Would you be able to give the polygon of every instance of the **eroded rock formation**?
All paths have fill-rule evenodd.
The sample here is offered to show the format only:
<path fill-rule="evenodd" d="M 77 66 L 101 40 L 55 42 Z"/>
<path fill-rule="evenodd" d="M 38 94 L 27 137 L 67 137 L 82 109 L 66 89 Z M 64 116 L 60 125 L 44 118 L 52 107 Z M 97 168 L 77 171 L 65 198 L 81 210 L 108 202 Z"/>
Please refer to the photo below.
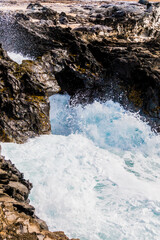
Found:
<path fill-rule="evenodd" d="M 71 104 L 92 102 L 97 98 L 101 100 L 112 99 L 118 101 L 127 108 L 137 111 L 148 119 L 153 127 L 160 131 L 160 4 L 143 5 L 135 3 L 121 3 L 115 5 L 110 3 L 102 4 L 84 4 L 71 7 L 68 13 L 55 11 L 38 4 L 30 4 L 25 11 L 7 12 L 1 12 L 0 19 L 0 40 L 7 51 L 13 51 L 34 57 L 34 61 L 23 61 L 20 65 L 11 60 L 5 51 L 0 47 L 0 141 L 13 141 L 21 143 L 37 135 L 50 133 L 49 110 L 49 96 L 58 92 L 71 94 Z M 15 239 L 68 239 L 62 232 L 54 233 L 48 232 L 46 224 L 34 215 L 34 208 L 29 205 L 28 196 L 31 185 L 11 163 L 0 156 L 0 235 L 2 239 L 8 238 Z"/>
<path fill-rule="evenodd" d="M 0 39 L 6 49 L 23 53 L 35 57 L 39 57 L 35 63 L 27 63 L 22 64 L 26 70 L 36 76 L 33 89 L 38 82 L 51 84 L 57 80 L 62 92 L 68 92 L 72 97 L 72 102 L 90 102 L 97 98 L 103 99 L 111 98 L 119 102 L 124 106 L 134 110 L 138 111 L 149 120 L 152 126 L 159 130 L 160 122 L 160 115 L 159 111 L 160 105 L 160 86 L 160 3 L 151 4 L 151 9 L 145 5 L 134 3 L 121 3 L 115 5 L 110 3 L 89 5 L 83 4 L 79 6 L 70 7 L 70 12 L 66 14 L 65 12 L 57 12 L 37 4 L 30 4 L 25 12 L 3 12 L 0 17 L 1 27 L 1 35 Z M 41 131 L 37 130 L 32 125 L 31 130 L 38 133 L 49 132 L 49 128 Z M 44 97 L 46 90 L 41 86 L 41 92 L 37 95 Z M 29 77 L 26 83 L 30 85 L 29 92 L 32 88 L 30 83 L 33 79 Z M 42 77 L 38 78 L 38 71 Z M 47 74 L 41 75 L 43 71 Z M 56 83 L 56 88 L 58 92 L 58 86 Z M 48 123 L 46 116 L 44 120 Z M 22 79 L 26 78 L 23 75 Z M 52 94 L 52 89 L 49 94 Z M 8 31 L 5 30 L 7 26 Z"/>
<path fill-rule="evenodd" d="M 11 60 L 7 55 L 5 51 L 0 48 L 0 115 L 0 141 L 15 141 L 21 143 L 28 139 L 28 137 L 32 137 L 41 134 L 46 134 L 50 133 L 49 108 L 49 104 L 48 95 L 59 91 L 60 89 L 56 81 L 51 74 L 46 73 L 46 68 L 40 64 L 36 66 L 33 61 L 25 61 L 21 66 Z"/>

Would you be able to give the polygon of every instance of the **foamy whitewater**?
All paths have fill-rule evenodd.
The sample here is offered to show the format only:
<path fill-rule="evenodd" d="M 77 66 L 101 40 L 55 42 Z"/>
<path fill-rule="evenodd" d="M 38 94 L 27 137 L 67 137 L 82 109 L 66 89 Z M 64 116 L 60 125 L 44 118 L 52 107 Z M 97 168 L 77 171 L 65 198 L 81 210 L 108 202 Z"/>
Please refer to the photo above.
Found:
<path fill-rule="evenodd" d="M 61 230 L 65 232 L 67 236 L 74 238 L 80 238 L 80 240 L 158 240 L 160 235 L 160 136 L 155 135 L 147 124 L 141 121 L 136 114 L 125 111 L 119 104 L 112 101 L 108 101 L 104 103 L 95 102 L 84 107 L 80 105 L 73 107 L 69 105 L 69 95 L 55 95 L 50 98 L 51 106 L 51 111 L 50 116 L 52 128 L 52 134 L 48 136 L 43 136 L 31 139 L 26 143 L 22 145 L 7 143 L 2 144 L 3 155 L 7 158 L 12 160 L 16 165 L 20 171 L 24 172 L 25 178 L 29 179 L 33 184 L 33 188 L 30 196 L 31 204 L 35 206 L 37 215 L 47 222 L 50 230 L 55 231 Z"/>
<path fill-rule="evenodd" d="M 32 60 L 34 59 L 27 57 L 29 56 L 24 56 L 20 53 L 11 52 L 7 52 L 8 56 L 13 60 L 19 64 L 21 64 L 23 60 L 28 60 L 28 59 Z"/>

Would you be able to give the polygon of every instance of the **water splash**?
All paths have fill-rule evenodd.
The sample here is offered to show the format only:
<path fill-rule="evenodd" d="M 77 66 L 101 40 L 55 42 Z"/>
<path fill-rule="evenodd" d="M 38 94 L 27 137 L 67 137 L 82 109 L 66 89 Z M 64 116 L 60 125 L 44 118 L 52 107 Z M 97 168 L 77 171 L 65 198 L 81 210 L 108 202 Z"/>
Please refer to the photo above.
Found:
<path fill-rule="evenodd" d="M 160 235 L 160 196 L 159 192 L 160 180 L 160 136 L 154 134 L 148 125 L 140 120 L 137 115 L 132 114 L 126 111 L 117 103 L 110 101 L 103 103 L 95 102 L 84 107 L 80 105 L 75 107 L 69 106 L 69 96 L 56 95 L 50 98 L 51 104 L 51 113 L 52 135 L 44 136 L 29 140 L 26 144 L 21 145 L 11 144 L 3 144 L 3 153 L 6 157 L 11 158 L 18 168 L 25 173 L 25 177 L 30 179 L 34 186 L 31 195 L 31 202 L 36 207 L 37 215 L 44 219 L 52 230 L 63 230 L 68 236 L 80 238 L 82 240 L 136 240 L 134 239 L 143 240 L 157 240 Z"/>
<path fill-rule="evenodd" d="M 20 53 L 11 52 L 7 52 L 8 56 L 14 61 L 19 64 L 21 64 L 23 60 L 32 60 L 34 59 L 28 56 L 25 56 Z"/>

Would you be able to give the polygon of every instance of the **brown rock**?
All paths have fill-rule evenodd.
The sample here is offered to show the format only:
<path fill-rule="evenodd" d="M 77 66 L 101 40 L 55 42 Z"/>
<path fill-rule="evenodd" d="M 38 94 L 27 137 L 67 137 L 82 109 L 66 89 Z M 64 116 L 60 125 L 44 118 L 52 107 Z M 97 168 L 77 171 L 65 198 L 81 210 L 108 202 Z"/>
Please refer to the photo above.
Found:
<path fill-rule="evenodd" d="M 52 233 L 48 231 L 48 228 L 45 222 L 38 218 L 34 214 L 34 208 L 27 203 L 28 199 L 21 201 L 17 197 L 16 191 L 17 192 L 19 191 L 19 195 L 28 197 L 31 187 L 30 183 L 23 179 L 20 173 L 10 161 L 5 161 L 4 157 L 0 157 L 0 162 L 3 163 L 3 167 L 5 164 L 5 170 L 0 170 L 2 174 L 10 172 L 17 176 L 18 181 L 10 181 L 10 177 L 11 179 L 13 174 L 7 175 L 9 179 L 9 184 L 1 185 L 0 194 L 0 239 L 29 240 L 33 239 L 34 240 L 42 240 L 46 239 L 51 240 L 69 240 L 63 232 L 58 232 Z M 10 190 L 7 194 L 6 189 Z M 11 191 L 11 189 L 15 191 Z"/>

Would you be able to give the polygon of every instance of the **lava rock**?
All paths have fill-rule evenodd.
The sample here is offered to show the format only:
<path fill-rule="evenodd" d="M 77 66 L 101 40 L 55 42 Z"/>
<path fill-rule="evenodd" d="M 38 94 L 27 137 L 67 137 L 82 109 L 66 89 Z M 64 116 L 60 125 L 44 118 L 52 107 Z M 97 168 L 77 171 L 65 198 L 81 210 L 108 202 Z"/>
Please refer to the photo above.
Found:
<path fill-rule="evenodd" d="M 15 141 L 20 143 L 25 141 L 29 138 L 41 134 L 45 134 L 50 133 L 49 106 L 48 96 L 57 92 L 60 90 L 56 80 L 50 75 L 45 74 L 47 70 L 39 64 L 31 61 L 24 61 L 22 65 L 19 65 L 11 60 L 10 60 L 5 51 L 4 52 L 1 47 L 0 52 L 0 94 L 0 107 L 1 111 L 0 116 L 0 141 L 9 141 L 7 142 Z"/>
<path fill-rule="evenodd" d="M 114 4 L 108 3 L 104 5 L 96 5 L 90 10 L 78 7 L 72 13 L 72 17 L 68 14 L 63 12 L 59 14 L 52 10 L 42 8 L 33 11 L 29 9 L 22 13 L 27 17 L 13 13 L 2 13 L 0 17 L 1 29 L 0 39 L 6 49 L 27 54 L 35 58 L 38 57 L 36 61 L 29 61 L 23 62 L 19 77 L 20 81 L 14 76 L 14 80 L 17 89 L 21 87 L 21 94 L 17 100 L 12 95 L 4 100 L 4 96 L 3 89 L 0 101 L 3 114 L 0 123 L 1 129 L 6 131 L 6 127 L 14 126 L 12 129 L 16 129 L 15 122 L 23 124 L 17 126 L 17 130 L 11 135 L 11 130 L 7 136 L 2 134 L 5 141 L 15 139 L 15 132 L 26 131 L 29 136 L 34 136 L 42 133 L 49 132 L 49 121 L 46 116 L 49 112 L 49 107 L 46 103 L 47 97 L 57 92 L 61 89 L 61 93 L 66 92 L 71 95 L 72 99 L 78 94 L 77 102 L 90 102 L 97 98 L 104 100 L 110 98 L 120 102 L 124 106 L 135 111 L 139 111 L 141 115 L 152 121 L 151 125 L 158 130 L 160 125 L 159 110 L 159 85 L 160 73 L 159 68 L 160 64 L 159 60 L 160 28 L 160 5 L 157 3 L 152 3 L 152 11 L 143 4 L 122 2 Z M 2 74 L 7 80 L 7 91 L 13 92 L 14 86 L 12 82 L 14 70 L 9 75 L 6 64 Z M 34 110 L 39 102 L 44 103 L 40 106 L 46 114 L 42 125 L 41 115 Z M 40 96 L 35 101 L 29 97 L 30 111 L 28 111 L 28 106 L 25 96 L 31 94 L 34 96 Z M 22 120 L 25 116 L 28 120 L 25 126 Z M 7 126 L 8 119 L 13 119 L 9 126 Z M 46 11 L 51 13 L 46 17 Z M 9 32 L 4 29 L 9 26 Z M 85 98 L 80 94 L 84 92 Z M 2 88 L 6 87 L 4 82 Z M 52 23 L 48 22 L 50 18 Z"/>

